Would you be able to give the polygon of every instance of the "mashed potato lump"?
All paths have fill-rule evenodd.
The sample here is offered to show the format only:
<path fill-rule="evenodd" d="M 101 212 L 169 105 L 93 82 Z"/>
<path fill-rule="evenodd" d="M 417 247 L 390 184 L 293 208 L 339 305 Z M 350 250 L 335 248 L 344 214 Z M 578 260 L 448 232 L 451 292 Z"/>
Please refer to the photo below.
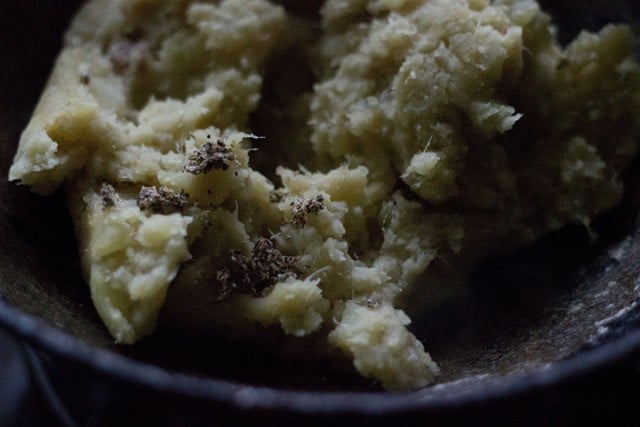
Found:
<path fill-rule="evenodd" d="M 45 195 L 64 185 L 77 234 L 84 272 L 96 309 L 117 342 L 131 344 L 153 332 L 159 313 L 188 333 L 224 333 L 272 346 L 275 351 L 307 353 L 351 360 L 356 370 L 391 390 L 415 389 L 433 382 L 439 368 L 408 328 L 410 311 L 428 302 L 428 289 L 453 286 L 478 259 L 499 249 L 517 248 L 569 223 L 585 223 L 619 203 L 623 190 L 620 177 L 636 153 L 640 121 L 640 70 L 633 57 L 634 39 L 629 27 L 610 24 L 597 33 L 583 32 L 566 47 L 559 45 L 549 16 L 532 0 L 325 0 L 317 17 L 290 13 L 276 0 L 89 0 L 75 18 L 47 86 L 19 145 L 9 177 Z"/>

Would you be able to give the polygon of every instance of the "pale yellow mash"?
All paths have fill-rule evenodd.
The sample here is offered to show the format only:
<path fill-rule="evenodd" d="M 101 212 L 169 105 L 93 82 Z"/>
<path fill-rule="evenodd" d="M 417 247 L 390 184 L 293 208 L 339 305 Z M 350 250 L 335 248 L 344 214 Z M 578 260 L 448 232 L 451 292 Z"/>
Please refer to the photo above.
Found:
<path fill-rule="evenodd" d="M 568 47 L 559 46 L 550 18 L 531 0 L 326 0 L 317 19 L 293 16 L 274 0 L 90 0 L 73 21 L 49 82 L 20 143 L 9 177 L 45 195 L 64 185 L 77 232 L 84 271 L 96 309 L 116 341 L 130 344 L 153 332 L 159 313 L 188 333 L 224 333 L 250 340 L 271 342 L 274 350 L 347 358 L 359 372 L 391 390 L 413 389 L 431 383 L 439 371 L 419 340 L 408 330 L 408 311 L 429 302 L 429 289 L 451 286 L 483 255 L 523 245 L 567 223 L 587 224 L 596 215 L 614 206 L 622 197 L 621 175 L 636 153 L 640 127 L 640 69 L 632 57 L 634 39 L 628 27 L 610 24 L 598 33 L 581 33 Z"/>

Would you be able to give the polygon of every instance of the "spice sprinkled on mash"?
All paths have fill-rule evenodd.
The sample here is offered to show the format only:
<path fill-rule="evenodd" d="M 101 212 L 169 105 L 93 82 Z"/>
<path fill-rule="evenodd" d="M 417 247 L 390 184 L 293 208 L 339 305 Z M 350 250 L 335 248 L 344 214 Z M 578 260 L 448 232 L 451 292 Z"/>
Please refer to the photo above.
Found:
<path fill-rule="evenodd" d="M 431 383 L 440 370 L 409 329 L 409 309 L 415 310 L 434 287 L 454 286 L 479 259 L 499 249 L 519 247 L 569 223 L 585 223 L 620 202 L 623 190 L 620 177 L 636 153 L 640 131 L 640 68 L 633 58 L 634 38 L 627 26 L 609 25 L 597 33 L 583 32 L 565 48 L 557 42 L 550 17 L 532 0 L 326 0 L 317 19 L 291 14 L 275 0 L 89 0 L 73 22 L 49 82 L 20 143 L 9 177 L 45 195 L 64 185 L 79 241 L 83 269 L 98 313 L 117 342 L 133 343 L 153 332 L 159 313 L 188 333 L 227 334 L 268 345 L 285 337 L 289 350 L 351 360 L 356 371 L 390 390 L 414 389 Z"/>

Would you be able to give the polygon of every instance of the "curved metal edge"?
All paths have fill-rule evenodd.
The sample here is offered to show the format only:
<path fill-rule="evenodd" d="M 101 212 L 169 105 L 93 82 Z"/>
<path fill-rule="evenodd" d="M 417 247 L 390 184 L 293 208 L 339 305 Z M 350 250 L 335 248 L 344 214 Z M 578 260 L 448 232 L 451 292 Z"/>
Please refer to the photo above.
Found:
<path fill-rule="evenodd" d="M 389 415 L 411 412 L 433 412 L 511 398 L 577 378 L 595 369 L 616 363 L 640 351 L 640 329 L 600 347 L 588 350 L 567 359 L 536 368 L 529 372 L 489 378 L 468 385 L 463 381 L 438 385 L 434 388 L 404 393 L 366 392 L 326 392 L 292 391 L 247 385 L 177 373 L 171 373 L 160 367 L 137 361 L 105 349 L 95 347 L 49 324 L 36 316 L 24 313 L 0 298 L 0 324 L 29 343 L 61 359 L 86 368 L 111 380 L 146 388 L 164 394 L 202 400 L 224 405 L 236 410 L 255 410 L 282 411 L 297 415 L 326 415 L 347 414 L 365 416 Z"/>
<path fill-rule="evenodd" d="M 28 367 L 31 372 L 31 377 L 44 399 L 46 404 L 51 412 L 62 427 L 79 427 L 65 405 L 46 372 L 41 359 L 37 355 L 33 349 L 24 344 L 20 347 L 27 363 Z"/>

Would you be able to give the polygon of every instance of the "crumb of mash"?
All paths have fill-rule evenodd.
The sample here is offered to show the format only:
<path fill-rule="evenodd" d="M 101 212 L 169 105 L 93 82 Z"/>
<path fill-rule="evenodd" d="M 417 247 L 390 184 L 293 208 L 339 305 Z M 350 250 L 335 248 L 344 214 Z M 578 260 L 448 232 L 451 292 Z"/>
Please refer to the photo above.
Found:
<path fill-rule="evenodd" d="M 227 289 L 231 288 L 245 293 L 258 294 L 264 293 L 277 283 L 290 277 L 296 277 L 296 257 L 283 255 L 275 246 L 273 240 L 265 238 L 259 238 L 254 244 L 251 255 L 247 257 L 236 251 L 231 252 L 227 266 L 217 272 L 216 276 L 221 283 L 223 288 Z"/>
<path fill-rule="evenodd" d="M 634 37 L 627 26 L 609 25 L 597 33 L 583 32 L 565 48 L 556 41 L 550 17 L 532 0 L 326 0 L 316 16 L 288 13 L 279 2 L 263 0 L 192 1 L 90 0 L 74 20 L 49 82 L 23 134 L 9 176 L 44 195 L 64 184 L 78 237 L 83 268 L 98 313 L 117 342 L 133 343 L 152 332 L 161 308 L 168 321 L 192 334 L 224 333 L 266 344 L 287 338 L 287 349 L 314 342 L 304 351 L 351 360 L 356 370 L 394 391 L 422 387 L 432 382 L 440 370 L 408 328 L 408 312 L 428 303 L 432 288 L 452 286 L 478 259 L 497 250 L 516 248 L 568 223 L 583 223 L 616 205 L 622 196 L 621 176 L 635 154 L 640 130 L 640 70 L 633 58 Z"/>
<path fill-rule="evenodd" d="M 183 210 L 188 204 L 188 195 L 182 191 L 176 192 L 166 187 L 160 187 L 160 190 L 154 186 L 143 186 L 140 191 L 136 199 L 137 205 L 142 211 L 146 212 L 167 214 Z"/>
<path fill-rule="evenodd" d="M 214 169 L 220 169 L 224 170 L 228 169 L 230 162 L 234 161 L 234 155 L 232 150 L 226 146 L 225 142 L 219 139 L 215 144 L 210 142 L 205 143 L 201 148 L 189 156 L 187 165 L 185 165 L 184 170 L 189 173 L 194 174 L 201 174 L 206 173 Z"/>

